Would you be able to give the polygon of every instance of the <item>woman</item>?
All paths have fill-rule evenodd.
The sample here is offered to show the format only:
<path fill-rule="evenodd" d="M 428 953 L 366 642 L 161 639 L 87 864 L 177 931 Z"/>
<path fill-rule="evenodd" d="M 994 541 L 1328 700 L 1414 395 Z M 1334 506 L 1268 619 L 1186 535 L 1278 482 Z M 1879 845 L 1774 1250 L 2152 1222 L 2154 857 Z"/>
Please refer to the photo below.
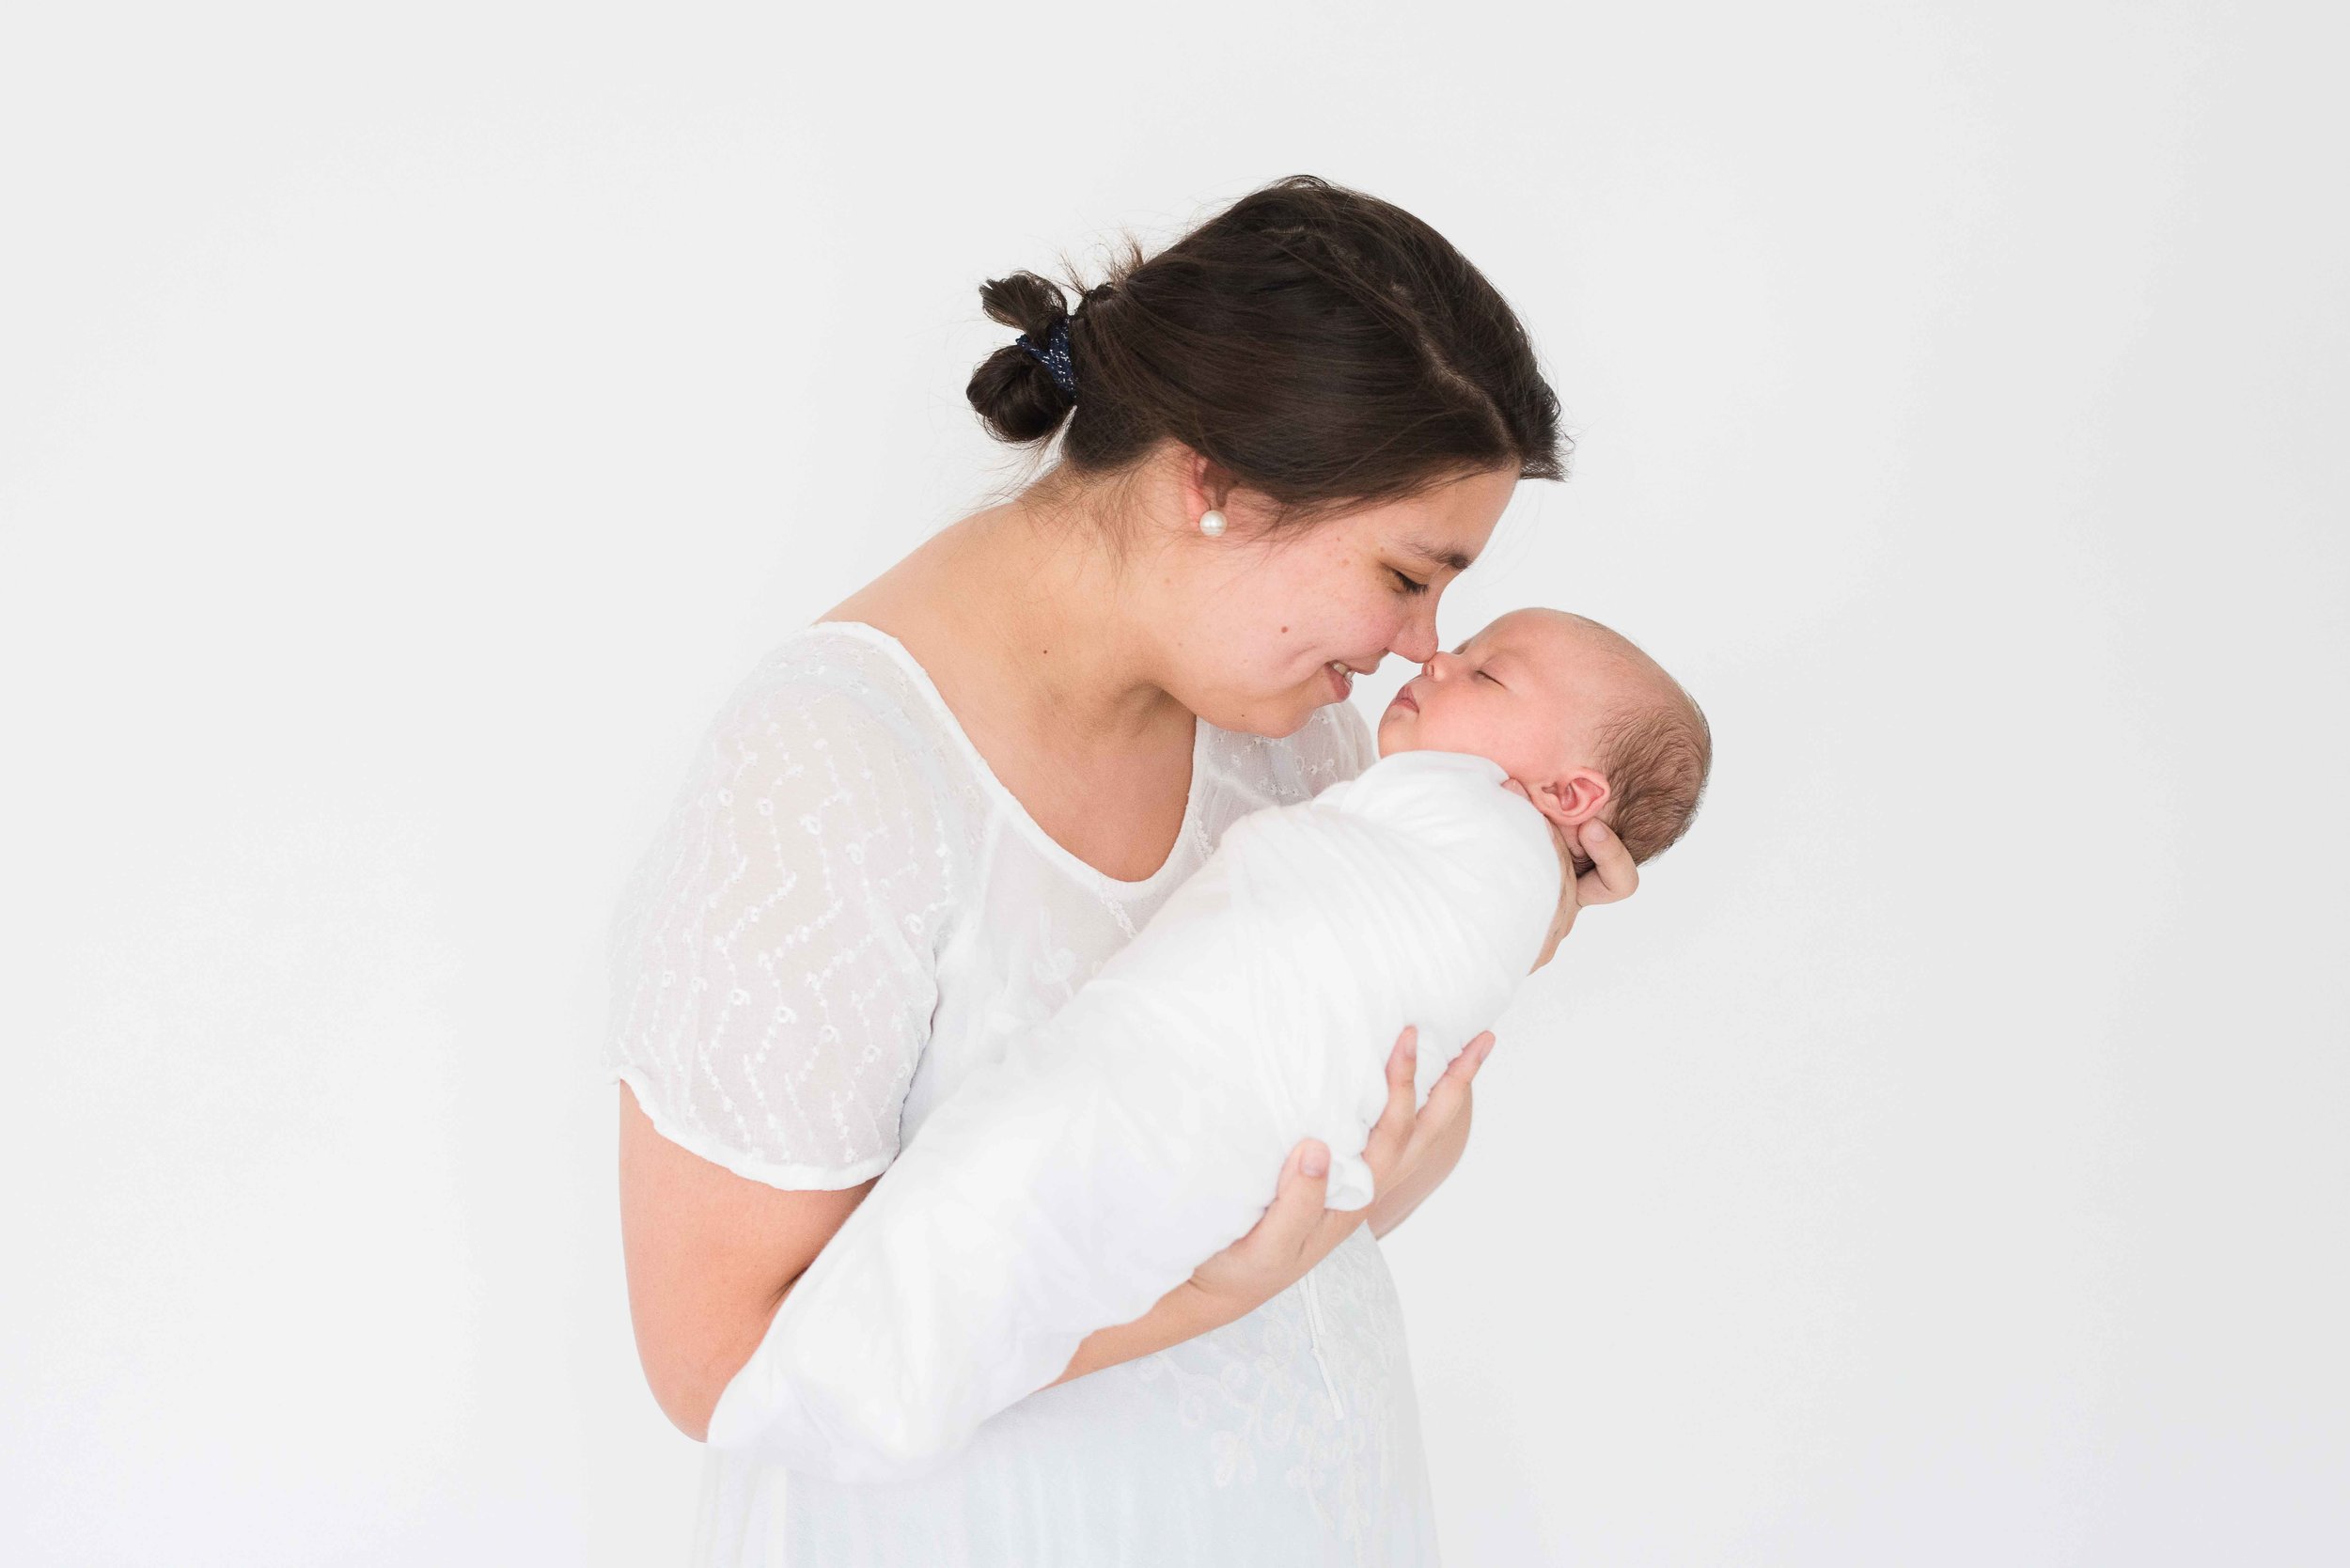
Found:
<path fill-rule="evenodd" d="M 1307 176 L 1259 190 L 1151 260 L 1135 252 L 1069 316 L 1058 287 L 1024 273 L 981 290 L 989 315 L 1024 334 L 979 367 L 967 393 L 995 435 L 1021 444 L 1061 435 L 1060 464 L 1010 501 L 960 520 L 772 652 L 728 703 L 622 910 L 609 1069 L 620 1080 L 622 1219 L 632 1312 L 645 1374 L 665 1413 L 695 1437 L 794 1281 L 953 1084 L 1068 998 L 1249 809 L 1308 797 L 1376 756 L 1346 688 L 1388 652 L 1432 661 L 1439 596 L 1484 547 L 1519 478 L 1561 477 L 1558 404 L 1506 303 L 1445 241 L 1400 209 Z M 1380 1196 L 1367 1211 L 1324 1212 L 1327 1152 L 1309 1139 L 1292 1152 L 1263 1221 L 1137 1321 L 1091 1335 L 1059 1380 L 991 1421 L 946 1471 L 908 1482 L 842 1487 L 716 1450 L 708 1454 L 695 1561 L 829 1564 L 1434 1563 L 1435 1542 L 1398 1299 L 1376 1245 L 1457 1163 L 1469 1127 L 1469 1081 L 1493 1043 L 1482 1034 L 1415 1113 L 1409 1030 L 1389 1058 L 1390 1103 L 1367 1152 Z M 1627 897 L 1637 875 L 1621 844 L 1592 822 L 1550 946 L 1582 904 Z"/>

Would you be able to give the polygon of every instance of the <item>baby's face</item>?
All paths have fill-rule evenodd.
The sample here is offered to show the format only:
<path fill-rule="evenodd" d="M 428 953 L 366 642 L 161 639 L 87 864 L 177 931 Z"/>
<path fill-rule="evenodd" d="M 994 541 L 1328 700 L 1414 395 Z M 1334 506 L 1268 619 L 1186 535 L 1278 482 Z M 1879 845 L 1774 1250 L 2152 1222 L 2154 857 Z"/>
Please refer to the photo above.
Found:
<path fill-rule="evenodd" d="M 1381 757 L 1410 750 L 1444 750 L 1481 755 L 1501 765 L 1554 820 L 1590 814 L 1576 808 L 1574 788 L 1546 805 L 1539 792 L 1590 768 L 1596 725 L 1624 701 L 1638 696 L 1645 659 L 1611 633 L 1563 612 L 1538 607 L 1508 612 L 1449 652 L 1439 652 L 1395 698 L 1380 720 L 1376 740 Z"/>

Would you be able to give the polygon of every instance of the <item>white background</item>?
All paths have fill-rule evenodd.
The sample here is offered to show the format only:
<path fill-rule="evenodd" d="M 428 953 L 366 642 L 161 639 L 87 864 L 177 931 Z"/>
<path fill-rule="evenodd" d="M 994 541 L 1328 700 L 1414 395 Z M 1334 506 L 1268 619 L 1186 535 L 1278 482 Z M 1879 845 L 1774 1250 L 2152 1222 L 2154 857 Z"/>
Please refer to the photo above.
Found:
<path fill-rule="evenodd" d="M 979 316 L 978 284 L 1128 228 L 1154 246 L 1263 180 L 1310 171 L 1406 205 L 1459 244 L 1522 312 L 1580 440 L 1570 483 L 1523 485 L 1492 554 L 1443 604 L 1448 641 L 1518 603 L 1564 604 L 1633 635 L 1705 703 L 1719 747 L 1709 804 L 1629 905 L 1592 914 L 1502 1026 L 1462 1168 L 1386 1247 L 1404 1297 L 1448 1564 L 2318 1564 L 2350 1558 L 2345 997 L 2345 170 L 2340 11 L 2255 5 L 1790 6 L 1237 7 L 827 16 L 515 6 L 12 8 L 0 36 L 0 648 L 5 654 L 9 1081 L 0 1356 L 0 1557 L 13 1563 L 658 1563 L 682 1553 L 699 1455 L 644 1391 L 624 1310 L 614 1195 L 615 1090 L 595 1081 L 603 920 L 717 702 L 770 645 L 1018 476 L 964 403 L 970 367 L 1010 335 Z M 1374 713 L 1408 671 L 1395 660 L 1356 698 Z"/>

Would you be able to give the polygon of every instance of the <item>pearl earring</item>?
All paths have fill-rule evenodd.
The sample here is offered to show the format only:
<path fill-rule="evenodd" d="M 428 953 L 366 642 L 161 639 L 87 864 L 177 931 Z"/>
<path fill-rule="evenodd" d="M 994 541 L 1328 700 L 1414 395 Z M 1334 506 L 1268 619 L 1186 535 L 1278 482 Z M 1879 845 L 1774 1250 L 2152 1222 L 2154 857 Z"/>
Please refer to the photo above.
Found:
<path fill-rule="evenodd" d="M 1202 534 L 1211 537 L 1220 536 L 1226 531 L 1227 521 L 1220 510 L 1209 510 L 1202 514 L 1198 525 Z"/>

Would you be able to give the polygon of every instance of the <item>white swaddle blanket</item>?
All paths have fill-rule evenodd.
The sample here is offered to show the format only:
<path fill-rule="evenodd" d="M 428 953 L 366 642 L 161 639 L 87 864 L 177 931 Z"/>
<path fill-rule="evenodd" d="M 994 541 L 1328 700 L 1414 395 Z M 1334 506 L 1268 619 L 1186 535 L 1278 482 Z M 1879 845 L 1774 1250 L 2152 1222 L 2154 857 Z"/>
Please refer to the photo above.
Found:
<path fill-rule="evenodd" d="M 1330 1148 L 1329 1208 L 1358 1209 L 1374 1196 L 1362 1151 L 1386 1102 L 1385 1062 L 1405 1024 L 1419 1026 L 1418 1098 L 1466 1042 L 1499 1015 L 1541 951 L 1559 892 L 1559 866 L 1546 822 L 1488 758 L 1415 750 L 1390 756 L 1308 801 L 1261 810 L 1233 823 L 1205 863 L 1057 1014 L 967 1077 L 931 1115 L 793 1288 L 713 1412 L 707 1441 L 840 1481 L 909 1479 L 952 1456 L 981 1421 L 1054 1381 L 1090 1332 L 1140 1317 L 1203 1262 L 1251 1230 L 1273 1200 L 1287 1151 L 1309 1136 Z"/>

